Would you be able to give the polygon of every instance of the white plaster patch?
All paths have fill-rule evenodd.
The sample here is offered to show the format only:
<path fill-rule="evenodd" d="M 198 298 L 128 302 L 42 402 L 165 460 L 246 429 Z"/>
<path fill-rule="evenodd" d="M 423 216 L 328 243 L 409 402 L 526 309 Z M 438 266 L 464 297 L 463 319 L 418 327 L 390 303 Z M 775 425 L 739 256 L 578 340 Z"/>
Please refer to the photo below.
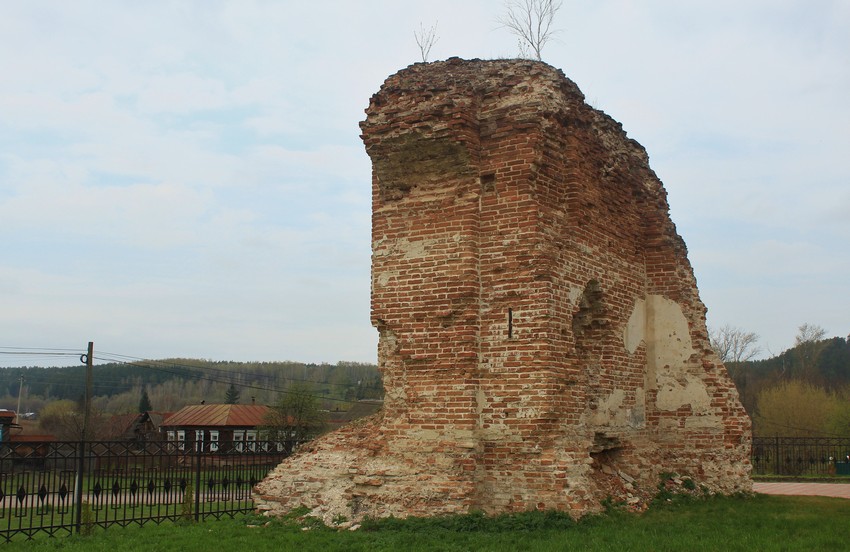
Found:
<path fill-rule="evenodd" d="M 683 367 L 694 352 L 689 330 L 688 322 L 679 304 L 662 296 L 656 295 L 648 295 L 646 304 L 647 320 L 648 359 L 656 370 L 660 370 L 667 366 L 671 368 Z"/>
<path fill-rule="evenodd" d="M 659 410 L 674 411 L 685 405 L 690 405 L 693 413 L 703 413 L 709 410 L 711 399 L 702 380 L 696 376 L 688 374 L 684 375 L 684 384 L 680 379 L 674 378 L 672 374 L 664 374 L 658 376 L 658 390 L 656 404 Z"/>
<path fill-rule="evenodd" d="M 612 426 L 625 425 L 627 421 L 628 412 L 622 408 L 625 398 L 625 392 L 621 389 L 615 389 L 606 397 L 599 400 L 597 408 L 590 418 L 590 423 L 599 426 Z"/>
<path fill-rule="evenodd" d="M 645 415 L 645 392 L 643 388 L 639 387 L 635 389 L 635 407 L 628 412 L 629 416 L 629 423 L 631 427 L 638 428 L 644 428 L 646 424 Z"/>
<path fill-rule="evenodd" d="M 398 245 L 400 251 L 405 259 L 410 259 L 421 258 L 427 256 L 431 247 L 439 241 L 435 239 L 426 239 L 414 241 L 405 240 L 399 240 Z"/>
<path fill-rule="evenodd" d="M 629 354 L 633 354 L 645 339 L 646 327 L 646 302 L 642 299 L 637 299 L 623 333 L 623 339 L 624 345 Z"/>
<path fill-rule="evenodd" d="M 393 276 L 394 275 L 388 272 L 384 272 L 379 274 L 376 279 L 376 285 L 380 287 L 385 287 Z"/>
<path fill-rule="evenodd" d="M 541 410 L 537 408 L 527 407 L 525 408 L 519 408 L 516 414 L 516 418 L 521 419 L 536 419 L 541 417 Z"/>
<path fill-rule="evenodd" d="M 723 429 L 723 421 L 721 417 L 714 415 L 706 415 L 702 416 L 691 416 L 685 419 L 685 428 L 706 428 Z"/>
<path fill-rule="evenodd" d="M 412 241 L 406 238 L 394 240 L 383 239 L 372 242 L 373 256 L 382 257 L 396 255 L 400 255 L 405 259 L 412 259 L 426 257 L 429 253 L 431 248 L 441 240 L 435 239 L 422 239 Z"/>
<path fill-rule="evenodd" d="M 571 305 L 575 306 L 583 293 L 583 288 L 577 287 L 571 287 L 569 291 L 569 301 Z"/>

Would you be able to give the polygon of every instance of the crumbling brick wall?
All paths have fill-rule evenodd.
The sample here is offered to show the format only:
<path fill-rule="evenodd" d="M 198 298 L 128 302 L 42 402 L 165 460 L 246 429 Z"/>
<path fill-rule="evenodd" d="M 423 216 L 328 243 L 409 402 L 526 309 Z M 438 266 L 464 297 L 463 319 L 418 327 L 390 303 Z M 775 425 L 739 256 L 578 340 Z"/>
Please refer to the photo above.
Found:
<path fill-rule="evenodd" d="M 606 496 L 639 505 L 651 498 L 661 472 L 677 472 L 718 493 L 749 490 L 750 423 L 724 367 L 710 349 L 702 306 L 684 244 L 669 217 L 665 191 L 648 164 L 647 153 L 608 116 L 588 106 L 578 88 L 559 71 L 541 62 L 514 60 L 453 60 L 414 65 L 390 77 L 370 102 L 361 130 L 373 167 L 372 323 L 379 331 L 379 363 L 387 395 L 380 415 L 325 437 L 281 465 L 255 491 L 260 506 L 278 513 L 304 504 L 325 517 L 431 515 L 480 509 L 490 513 L 556 507 L 578 515 L 599 509 Z"/>

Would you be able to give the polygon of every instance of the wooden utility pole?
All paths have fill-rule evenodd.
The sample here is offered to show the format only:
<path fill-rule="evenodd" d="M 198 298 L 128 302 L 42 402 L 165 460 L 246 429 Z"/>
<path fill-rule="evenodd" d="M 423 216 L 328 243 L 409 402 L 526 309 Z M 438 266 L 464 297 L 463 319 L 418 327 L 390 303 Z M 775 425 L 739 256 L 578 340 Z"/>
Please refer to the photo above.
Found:
<path fill-rule="evenodd" d="M 77 459 L 78 463 L 75 481 L 75 490 L 74 494 L 75 508 L 75 525 L 76 531 L 79 535 L 82 525 L 83 483 L 83 474 L 85 470 L 85 443 L 88 437 L 89 429 L 92 392 L 93 343 L 89 341 L 85 357 L 86 371 L 86 379 L 84 401 L 84 415 L 83 426 L 77 452 Z"/>
<path fill-rule="evenodd" d="M 89 436 L 90 430 L 91 411 L 93 372 L 93 342 L 89 342 L 86 357 L 86 369 L 85 390 L 83 427 L 82 436 L 83 440 L 87 440 Z"/>
<path fill-rule="evenodd" d="M 19 424 L 20 411 L 21 407 L 21 399 L 24 380 L 24 375 L 22 374 L 20 375 L 19 396 L 18 394 L 17 408 L 15 412 L 15 424 Z"/>

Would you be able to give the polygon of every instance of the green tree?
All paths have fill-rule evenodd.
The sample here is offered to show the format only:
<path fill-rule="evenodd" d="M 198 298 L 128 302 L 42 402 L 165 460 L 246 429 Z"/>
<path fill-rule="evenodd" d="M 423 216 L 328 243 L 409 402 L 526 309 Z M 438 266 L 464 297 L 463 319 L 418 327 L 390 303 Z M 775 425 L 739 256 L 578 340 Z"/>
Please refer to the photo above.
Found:
<path fill-rule="evenodd" d="M 41 429 L 53 435 L 61 441 L 77 441 L 83 436 L 84 415 L 78 408 L 76 403 L 71 400 L 58 400 L 46 404 L 39 414 L 39 424 Z M 102 438 L 108 433 L 109 429 L 106 418 L 93 409 L 91 415 L 87 432 L 87 439 L 97 439 Z"/>
<path fill-rule="evenodd" d="M 143 388 L 139 403 L 138 410 L 139 414 L 153 410 L 150 399 L 148 395 L 147 388 Z"/>
<path fill-rule="evenodd" d="M 832 435 L 844 417 L 846 408 L 844 403 L 838 395 L 805 381 L 795 380 L 788 380 L 763 390 L 757 395 L 757 412 L 754 418 L 754 432 L 759 436 L 768 436 L 777 435 L 793 437 Z"/>
<path fill-rule="evenodd" d="M 837 399 L 837 404 L 835 408 L 835 412 L 831 418 L 827 428 L 830 434 L 846 437 L 850 436 L 850 387 L 845 387 L 842 392 L 836 393 Z"/>
<path fill-rule="evenodd" d="M 817 368 L 818 358 L 824 347 L 823 341 L 826 335 L 826 331 L 821 326 L 805 323 L 798 328 L 798 333 L 795 339 L 795 349 L 800 365 L 800 375 L 805 379 L 811 381 L 820 380 Z"/>
<path fill-rule="evenodd" d="M 847 386 L 850 381 L 850 342 L 844 338 L 834 337 L 823 341 L 823 346 L 818 357 L 818 373 L 823 380 L 827 388 L 837 390 Z"/>
<path fill-rule="evenodd" d="M 79 438 L 82 425 L 81 418 L 78 412 L 77 405 L 73 400 L 58 400 L 47 404 L 39 413 L 39 425 L 41 429 L 54 435 L 59 438 L 65 437 L 69 433 L 68 429 L 72 429 L 76 435 L 74 437 Z"/>
<path fill-rule="evenodd" d="M 299 383 L 291 386 L 269 410 L 265 417 L 263 429 L 271 440 L 287 443 L 287 447 L 292 447 L 316 437 L 324 431 L 326 424 L 326 414 L 320 407 L 319 399 L 316 395 L 312 394 L 307 386 Z"/>
<path fill-rule="evenodd" d="M 231 383 L 225 394 L 225 404 L 238 404 L 240 397 L 240 390 L 232 383 Z"/>

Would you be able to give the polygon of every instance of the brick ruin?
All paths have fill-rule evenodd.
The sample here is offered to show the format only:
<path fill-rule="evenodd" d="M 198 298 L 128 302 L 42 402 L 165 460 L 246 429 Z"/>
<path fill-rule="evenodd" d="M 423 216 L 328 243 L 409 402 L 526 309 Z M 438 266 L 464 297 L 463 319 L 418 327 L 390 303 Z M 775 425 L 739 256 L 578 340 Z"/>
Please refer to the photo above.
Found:
<path fill-rule="evenodd" d="M 379 363 L 385 386 L 385 404 L 381 413 L 318 439 L 281 465 L 254 489 L 258 506 L 274 515 L 302 505 L 328 520 L 336 517 L 431 515 L 481 510 L 490 513 L 556 508 L 579 515 L 599 510 L 607 497 L 639 507 L 653 497 L 662 473 L 679 473 L 708 490 L 723 493 L 752 490 L 749 475 L 750 422 L 724 367 L 710 348 L 702 305 L 684 242 L 669 217 L 665 189 L 648 164 L 647 154 L 613 119 L 587 105 L 577 86 L 552 66 L 528 60 L 452 60 L 413 65 L 388 78 L 368 107 L 361 135 L 373 164 L 372 322 L 379 332 Z"/>

